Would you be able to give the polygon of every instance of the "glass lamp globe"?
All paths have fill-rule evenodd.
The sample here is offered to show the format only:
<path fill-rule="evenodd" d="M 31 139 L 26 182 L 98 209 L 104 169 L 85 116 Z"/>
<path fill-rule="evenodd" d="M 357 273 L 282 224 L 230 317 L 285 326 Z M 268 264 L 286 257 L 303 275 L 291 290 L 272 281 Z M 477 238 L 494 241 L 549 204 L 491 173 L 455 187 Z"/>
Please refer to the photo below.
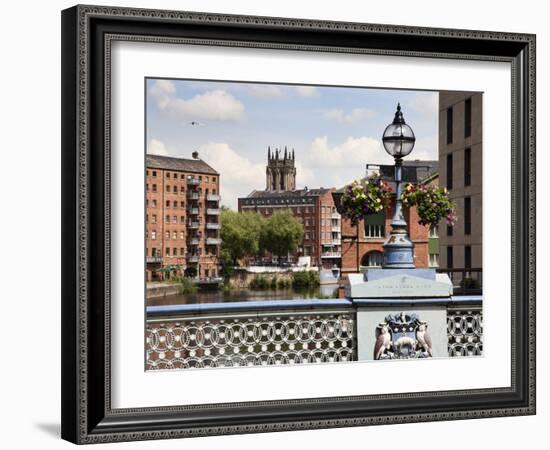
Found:
<path fill-rule="evenodd" d="M 385 150 L 390 155 L 397 158 L 402 158 L 410 154 L 414 147 L 415 141 L 415 136 L 413 131 L 410 126 L 406 124 L 402 114 L 400 104 L 398 104 L 394 119 L 392 123 L 385 128 L 382 139 Z"/>

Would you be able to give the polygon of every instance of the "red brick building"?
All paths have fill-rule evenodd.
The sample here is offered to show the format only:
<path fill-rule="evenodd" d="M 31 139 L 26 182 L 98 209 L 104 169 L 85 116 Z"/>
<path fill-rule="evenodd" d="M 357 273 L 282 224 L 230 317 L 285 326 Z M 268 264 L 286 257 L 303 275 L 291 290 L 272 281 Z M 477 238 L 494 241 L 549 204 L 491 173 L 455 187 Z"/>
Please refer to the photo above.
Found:
<path fill-rule="evenodd" d="M 220 239 L 219 234 L 220 225 L 219 221 L 220 207 L 219 173 L 201 159 L 188 159 L 151 155 L 146 155 L 146 267 L 147 281 L 164 279 L 174 274 L 205 278 L 218 276 Z"/>
<path fill-rule="evenodd" d="M 334 188 L 295 189 L 296 181 L 296 171 L 294 161 L 294 149 L 290 152 L 277 149 L 272 152 L 268 147 L 268 163 L 266 169 L 266 189 L 262 191 L 255 190 L 246 197 L 238 199 L 238 211 L 251 211 L 258 212 L 268 217 L 278 210 L 289 210 L 296 217 L 300 219 L 304 226 L 304 237 L 296 255 L 292 255 L 290 259 L 294 261 L 299 257 L 303 256 L 310 257 L 312 265 L 328 268 L 340 266 L 341 250 L 341 238 L 340 234 L 341 220 L 340 215 L 336 210 L 332 194 Z"/>
<path fill-rule="evenodd" d="M 360 222 L 357 226 L 353 226 L 349 219 L 342 218 L 341 239 L 342 256 L 341 265 L 341 274 L 356 273 L 362 268 L 382 266 L 383 244 L 391 232 L 391 223 L 394 209 L 392 201 L 389 207 L 380 213 L 367 216 L 366 220 Z M 430 231 L 429 227 L 418 224 L 418 216 L 415 208 L 404 208 L 405 217 L 408 224 L 408 234 L 414 244 L 414 258 L 415 266 L 421 268 L 433 266 L 430 262 L 430 236 L 437 235 L 437 230 Z M 405 161 L 403 171 L 404 182 L 416 182 L 437 183 L 437 161 Z M 395 189 L 395 184 L 393 180 L 393 166 L 377 166 L 383 178 Z M 345 187 L 335 192 L 336 202 L 343 192 Z"/>

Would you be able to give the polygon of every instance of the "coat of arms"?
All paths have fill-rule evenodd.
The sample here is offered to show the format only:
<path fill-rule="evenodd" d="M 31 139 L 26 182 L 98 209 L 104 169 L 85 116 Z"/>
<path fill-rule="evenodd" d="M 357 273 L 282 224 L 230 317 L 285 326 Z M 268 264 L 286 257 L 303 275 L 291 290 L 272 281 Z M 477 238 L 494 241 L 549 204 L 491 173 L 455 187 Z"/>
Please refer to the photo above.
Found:
<path fill-rule="evenodd" d="M 427 323 L 423 321 L 414 313 L 409 314 L 403 313 L 386 316 L 385 320 L 376 329 L 376 340 L 374 350 L 374 360 L 394 359 L 423 358 L 432 357 L 432 341 L 427 329 Z"/>

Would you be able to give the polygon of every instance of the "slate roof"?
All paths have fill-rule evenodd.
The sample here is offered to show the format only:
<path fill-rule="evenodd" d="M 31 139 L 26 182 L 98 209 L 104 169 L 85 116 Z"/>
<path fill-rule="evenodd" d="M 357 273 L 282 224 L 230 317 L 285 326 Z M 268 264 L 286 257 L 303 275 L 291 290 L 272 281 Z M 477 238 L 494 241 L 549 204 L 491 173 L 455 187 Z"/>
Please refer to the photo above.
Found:
<path fill-rule="evenodd" d="M 219 175 L 219 173 L 204 161 L 199 159 L 189 159 L 156 155 L 148 154 L 146 156 L 146 168 L 153 168 L 177 171 Z"/>

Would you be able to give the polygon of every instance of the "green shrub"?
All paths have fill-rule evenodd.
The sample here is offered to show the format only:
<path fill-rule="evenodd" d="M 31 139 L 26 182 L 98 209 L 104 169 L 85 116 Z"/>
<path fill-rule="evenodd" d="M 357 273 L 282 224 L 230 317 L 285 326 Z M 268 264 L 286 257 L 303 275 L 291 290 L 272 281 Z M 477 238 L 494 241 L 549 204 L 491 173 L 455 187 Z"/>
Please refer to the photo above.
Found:
<path fill-rule="evenodd" d="M 297 288 L 310 287 L 314 287 L 319 286 L 320 282 L 319 273 L 316 271 L 302 271 L 298 272 L 292 272 L 292 285 Z"/>
<path fill-rule="evenodd" d="M 261 275 L 256 275 L 251 281 L 249 285 L 250 289 L 257 290 L 264 290 L 269 288 L 271 284 L 271 280 L 266 277 L 267 276 Z"/>
<path fill-rule="evenodd" d="M 197 292 L 198 286 L 191 279 L 180 276 L 172 278 L 172 282 L 177 285 L 178 292 L 180 295 L 193 294 Z"/>

